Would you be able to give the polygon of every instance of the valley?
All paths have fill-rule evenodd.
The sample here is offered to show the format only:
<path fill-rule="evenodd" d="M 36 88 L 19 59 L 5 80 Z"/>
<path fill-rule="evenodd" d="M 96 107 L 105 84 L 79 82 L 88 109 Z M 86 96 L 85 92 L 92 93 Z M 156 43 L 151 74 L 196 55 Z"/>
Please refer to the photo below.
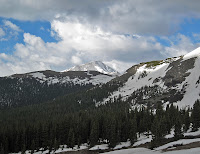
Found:
<path fill-rule="evenodd" d="M 178 145 L 187 147 L 188 144 L 192 146 L 199 143 L 199 131 L 200 123 L 198 122 L 200 110 L 200 104 L 198 100 L 200 97 L 199 79 L 200 47 L 187 55 L 159 61 L 146 62 L 135 65 L 130 68 L 123 74 L 105 74 L 94 69 L 97 63 L 90 63 L 86 65 L 82 65 L 82 70 L 72 70 L 60 72 L 56 72 L 50 70 L 11 75 L 1 78 L 1 100 L 0 121 L 3 127 L 0 128 L 1 149 L 3 152 L 16 152 L 20 151 L 28 153 L 27 149 L 32 153 L 55 153 L 85 149 L 79 152 L 87 150 L 95 152 L 106 152 L 123 148 L 129 148 L 122 153 L 128 153 L 136 151 L 152 152 L 148 150 L 137 148 L 144 145 L 146 149 L 155 149 L 158 153 L 163 150 L 169 153 L 168 146 L 171 147 Z M 105 64 L 99 62 L 98 70 L 103 65 L 102 71 L 107 68 Z M 184 134 L 196 134 L 197 136 L 189 137 Z M 117 153 L 118 151 L 108 153 Z"/>

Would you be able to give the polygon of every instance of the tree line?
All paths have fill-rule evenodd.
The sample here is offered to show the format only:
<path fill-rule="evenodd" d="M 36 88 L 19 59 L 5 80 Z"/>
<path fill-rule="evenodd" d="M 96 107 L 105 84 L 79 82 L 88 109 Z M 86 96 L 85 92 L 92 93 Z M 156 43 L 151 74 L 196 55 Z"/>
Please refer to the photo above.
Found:
<path fill-rule="evenodd" d="M 150 147 L 151 148 L 157 147 L 165 142 L 164 136 L 170 133 L 171 129 L 174 128 L 175 133 L 174 140 L 177 140 L 183 137 L 183 133 L 189 129 L 191 122 L 194 131 L 200 127 L 200 102 L 196 101 L 192 110 L 181 110 L 171 104 L 172 105 L 168 105 L 164 111 L 161 103 L 157 103 L 156 110 L 146 107 L 148 108 L 141 107 L 140 109 L 130 110 L 130 105 L 117 99 L 116 102 L 107 104 L 107 105 L 96 108 L 92 108 L 82 109 L 70 112 L 69 110 L 63 111 L 64 110 L 63 106 L 58 104 L 57 108 L 48 108 L 48 104 L 43 106 L 39 105 L 36 107 L 31 107 L 27 106 L 23 108 L 18 108 L 0 111 L 0 153 L 18 152 L 28 150 L 36 151 L 42 148 L 44 150 L 48 149 L 51 151 L 58 149 L 60 145 L 66 145 L 72 148 L 76 145 L 80 146 L 81 144 L 86 143 L 91 146 L 102 143 L 107 143 L 111 149 L 117 144 L 128 140 L 133 144 L 137 141 L 137 134 L 145 133 L 152 134 L 152 141 Z"/>

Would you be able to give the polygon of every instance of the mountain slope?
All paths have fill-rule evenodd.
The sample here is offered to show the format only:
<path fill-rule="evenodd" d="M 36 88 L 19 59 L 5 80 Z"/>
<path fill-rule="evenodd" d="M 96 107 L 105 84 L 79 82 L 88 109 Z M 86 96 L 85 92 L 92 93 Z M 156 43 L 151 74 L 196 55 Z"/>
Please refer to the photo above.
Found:
<path fill-rule="evenodd" d="M 96 71 L 106 74 L 116 75 L 119 74 L 117 71 L 110 67 L 104 64 L 103 62 L 99 61 L 94 61 L 92 62 L 80 65 L 75 66 L 67 70 L 66 70 L 62 72 L 73 71 Z"/>
<path fill-rule="evenodd" d="M 165 60 L 148 62 L 139 64 L 134 66 L 127 70 L 127 72 L 121 76 L 115 79 L 115 81 L 121 82 L 121 85 L 116 89 L 110 92 L 109 96 L 96 103 L 97 106 L 110 102 L 114 102 L 118 97 L 123 101 L 127 101 L 135 107 L 137 106 L 150 104 L 152 106 L 159 101 L 166 105 L 167 104 L 172 103 L 176 104 L 180 107 L 192 107 L 195 101 L 200 98 L 199 93 L 200 95 L 200 71 L 199 73 L 200 67 L 200 48 L 197 49 L 187 54 L 187 55 L 175 58 L 169 58 Z M 111 84 L 110 82 L 106 84 Z"/>
<path fill-rule="evenodd" d="M 114 76 L 104 74 L 94 71 L 79 71 L 57 72 L 49 70 L 45 71 L 41 71 L 22 74 L 16 74 L 11 76 L 5 77 L 0 77 L 0 108 L 10 107 L 15 106 L 21 106 L 31 104 L 40 103 L 51 100 L 64 95 L 80 91 L 86 89 L 88 89 L 98 84 L 102 84 L 107 82 L 114 78 Z"/>
<path fill-rule="evenodd" d="M 58 72 L 50 71 L 44 71 L 22 74 L 18 74 L 7 77 L 0 78 L 0 105 L 3 106 L 14 106 L 12 105 L 39 103 L 49 100 L 55 99 L 56 97 L 90 88 L 86 93 L 81 94 L 81 98 L 74 93 L 74 97 L 80 98 L 76 102 L 86 102 L 97 106 L 118 100 L 129 103 L 133 108 L 150 105 L 153 109 L 158 102 L 162 102 L 164 106 L 173 103 L 182 108 L 187 107 L 192 107 L 195 101 L 200 98 L 200 48 L 197 49 L 187 54 L 188 55 L 173 58 L 169 58 L 165 60 L 146 62 L 135 65 L 130 68 L 122 75 L 117 77 L 110 74 L 114 73 L 114 71 L 100 62 L 94 62 L 72 68 L 73 71 Z M 97 69 L 98 71 L 76 71 L 77 70 L 85 70 Z M 104 71 L 109 74 L 99 73 L 99 71 Z M 101 83 L 101 87 L 97 85 Z"/>

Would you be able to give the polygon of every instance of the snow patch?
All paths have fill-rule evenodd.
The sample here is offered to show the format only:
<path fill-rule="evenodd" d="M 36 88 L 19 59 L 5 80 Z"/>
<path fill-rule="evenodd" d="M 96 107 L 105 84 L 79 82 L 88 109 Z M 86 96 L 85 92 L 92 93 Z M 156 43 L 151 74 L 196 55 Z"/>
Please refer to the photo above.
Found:
<path fill-rule="evenodd" d="M 196 142 L 200 142 L 200 138 L 195 138 L 197 139 L 183 139 L 176 141 L 168 143 L 157 148 L 154 149 L 157 150 L 161 150 L 169 148 L 169 147 L 173 147 L 173 145 L 181 144 L 184 145 Z"/>
<path fill-rule="evenodd" d="M 93 147 L 88 150 L 104 150 L 109 149 L 108 146 L 108 144 L 102 144 L 100 145 L 96 145 Z"/>
<path fill-rule="evenodd" d="M 196 57 L 200 57 L 200 47 L 198 47 L 198 48 L 192 51 L 185 55 L 184 54 L 183 60 L 185 60 Z"/>

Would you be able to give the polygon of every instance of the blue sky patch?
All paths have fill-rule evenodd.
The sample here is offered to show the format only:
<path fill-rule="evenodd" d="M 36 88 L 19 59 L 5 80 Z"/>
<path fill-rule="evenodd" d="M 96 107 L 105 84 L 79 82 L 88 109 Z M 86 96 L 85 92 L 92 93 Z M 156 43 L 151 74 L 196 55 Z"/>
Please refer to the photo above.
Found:
<path fill-rule="evenodd" d="M 14 47 L 16 43 L 20 43 L 24 44 L 23 38 L 24 40 L 23 34 L 25 33 L 29 33 L 38 37 L 41 37 L 44 42 L 55 42 L 59 41 L 55 38 L 51 36 L 51 26 L 50 22 L 44 21 L 24 21 L 16 20 L 12 19 L 0 18 L 0 28 L 2 28 L 5 33 L 5 35 L 0 38 L 0 53 L 11 53 L 14 51 Z M 4 24 L 5 21 L 9 21 L 17 26 L 22 30 L 20 31 L 16 31 L 9 27 Z"/>

